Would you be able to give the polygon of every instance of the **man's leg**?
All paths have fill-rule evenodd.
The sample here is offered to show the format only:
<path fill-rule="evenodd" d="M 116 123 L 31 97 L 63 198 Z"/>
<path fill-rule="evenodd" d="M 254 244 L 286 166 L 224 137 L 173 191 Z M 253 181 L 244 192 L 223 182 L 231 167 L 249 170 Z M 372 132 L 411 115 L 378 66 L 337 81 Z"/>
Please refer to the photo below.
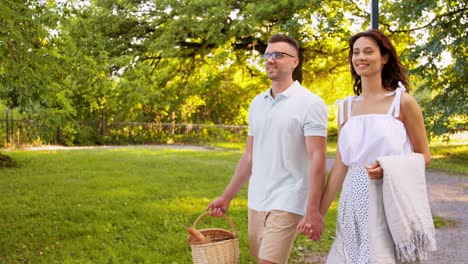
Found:
<path fill-rule="evenodd" d="M 289 254 L 295 239 L 297 232 L 297 226 L 303 216 L 278 210 L 274 210 L 269 212 L 259 212 L 249 209 L 249 238 L 251 254 L 259 259 L 259 264 L 286 264 L 288 260 Z"/>

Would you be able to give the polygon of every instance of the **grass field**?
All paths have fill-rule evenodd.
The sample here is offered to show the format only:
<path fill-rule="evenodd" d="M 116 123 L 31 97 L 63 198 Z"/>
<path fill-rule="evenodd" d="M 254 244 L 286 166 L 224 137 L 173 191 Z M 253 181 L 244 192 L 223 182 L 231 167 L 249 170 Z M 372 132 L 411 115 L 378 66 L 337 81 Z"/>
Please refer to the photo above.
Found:
<path fill-rule="evenodd" d="M 230 179 L 241 153 L 242 144 L 216 144 L 217 151 L 163 149 L 146 147 L 101 148 L 72 150 L 27 151 L 17 150 L 7 152 L 16 162 L 16 168 L 0 168 L 0 263 L 163 263 L 178 264 L 191 262 L 190 249 L 186 242 L 187 229 L 204 210 L 209 201 L 220 194 Z M 307 263 L 311 255 L 323 255 L 329 248 L 334 238 L 336 211 L 336 201 L 325 219 L 326 227 L 320 243 L 309 242 L 304 236 L 298 236 L 292 255 L 291 263 Z M 241 264 L 254 263 L 253 259 L 249 257 L 247 239 L 246 186 L 231 204 L 229 215 L 240 234 Z M 440 156 L 440 169 L 448 170 L 460 167 L 461 172 L 466 172 L 467 146 L 462 144 L 453 146 L 436 146 L 430 150 Z M 203 219 L 198 228 L 210 227 L 231 228 L 223 219 L 213 219 L 209 217 Z"/>
<path fill-rule="evenodd" d="M 439 141 L 432 142 L 430 146 L 432 159 L 429 169 L 434 170 L 439 170 L 451 173 L 463 174 L 468 176 L 468 138 L 463 140 L 454 140 L 450 143 L 438 142 Z"/>
<path fill-rule="evenodd" d="M 187 229 L 203 211 L 209 201 L 219 195 L 229 180 L 240 155 L 240 151 L 199 151 L 129 147 L 50 151 L 11 151 L 7 153 L 17 161 L 17 168 L 0 168 L 0 257 L 0 263 L 191 263 L 190 250 L 186 242 Z M 229 214 L 240 234 L 241 263 L 255 263 L 248 255 L 246 201 L 246 187 L 232 203 Z M 293 263 L 304 263 L 305 252 L 318 252 L 327 250 L 333 238 L 335 210 L 333 207 L 327 221 L 326 231 L 321 243 L 310 243 L 303 237 L 298 238 L 294 252 Z M 198 227 L 216 227 L 231 229 L 225 220 L 208 218 L 203 219 Z"/>

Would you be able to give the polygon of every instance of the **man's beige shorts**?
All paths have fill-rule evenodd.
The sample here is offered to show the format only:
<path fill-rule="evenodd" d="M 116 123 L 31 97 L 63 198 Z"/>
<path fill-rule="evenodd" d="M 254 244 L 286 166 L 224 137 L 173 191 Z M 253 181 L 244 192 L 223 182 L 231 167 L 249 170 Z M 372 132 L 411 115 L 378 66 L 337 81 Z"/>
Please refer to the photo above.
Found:
<path fill-rule="evenodd" d="M 275 210 L 264 212 L 256 211 L 249 208 L 248 215 L 248 228 L 250 252 L 252 256 L 272 262 L 280 264 L 286 264 L 288 261 L 289 254 L 296 237 L 297 231 L 297 226 L 302 218 L 303 216 L 283 211 Z"/>

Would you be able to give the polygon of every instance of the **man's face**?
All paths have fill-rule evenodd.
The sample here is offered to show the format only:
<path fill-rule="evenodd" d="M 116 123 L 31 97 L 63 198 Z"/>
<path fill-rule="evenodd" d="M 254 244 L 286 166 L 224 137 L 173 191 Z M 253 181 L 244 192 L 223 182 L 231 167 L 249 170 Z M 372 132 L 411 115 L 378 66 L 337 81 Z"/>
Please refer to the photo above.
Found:
<path fill-rule="evenodd" d="M 265 49 L 265 54 L 275 54 L 278 58 L 274 59 L 274 55 L 265 60 L 265 65 L 267 76 L 273 81 L 279 81 L 293 78 L 291 77 L 294 70 L 297 66 L 299 61 L 297 52 L 294 47 L 289 44 L 285 42 L 277 42 L 275 43 L 269 43 L 266 50 Z"/>

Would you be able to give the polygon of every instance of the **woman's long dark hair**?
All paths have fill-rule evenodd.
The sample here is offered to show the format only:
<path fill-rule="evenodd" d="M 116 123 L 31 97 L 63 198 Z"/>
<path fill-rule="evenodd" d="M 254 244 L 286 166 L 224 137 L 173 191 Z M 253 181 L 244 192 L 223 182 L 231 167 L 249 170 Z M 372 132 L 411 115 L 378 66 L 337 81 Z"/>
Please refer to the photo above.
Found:
<path fill-rule="evenodd" d="M 381 55 L 382 56 L 388 55 L 388 62 L 383 66 L 382 73 L 382 84 L 385 89 L 393 91 L 398 87 L 398 82 L 401 82 L 409 92 L 408 81 L 408 77 L 405 69 L 399 60 L 394 47 L 388 37 L 378 30 L 370 30 L 358 33 L 351 37 L 349 41 L 349 58 L 351 71 L 354 82 L 353 89 L 355 95 L 360 95 L 362 91 L 361 77 L 357 73 L 354 68 L 352 63 L 353 47 L 358 38 L 367 37 L 373 39 L 379 47 Z"/>

